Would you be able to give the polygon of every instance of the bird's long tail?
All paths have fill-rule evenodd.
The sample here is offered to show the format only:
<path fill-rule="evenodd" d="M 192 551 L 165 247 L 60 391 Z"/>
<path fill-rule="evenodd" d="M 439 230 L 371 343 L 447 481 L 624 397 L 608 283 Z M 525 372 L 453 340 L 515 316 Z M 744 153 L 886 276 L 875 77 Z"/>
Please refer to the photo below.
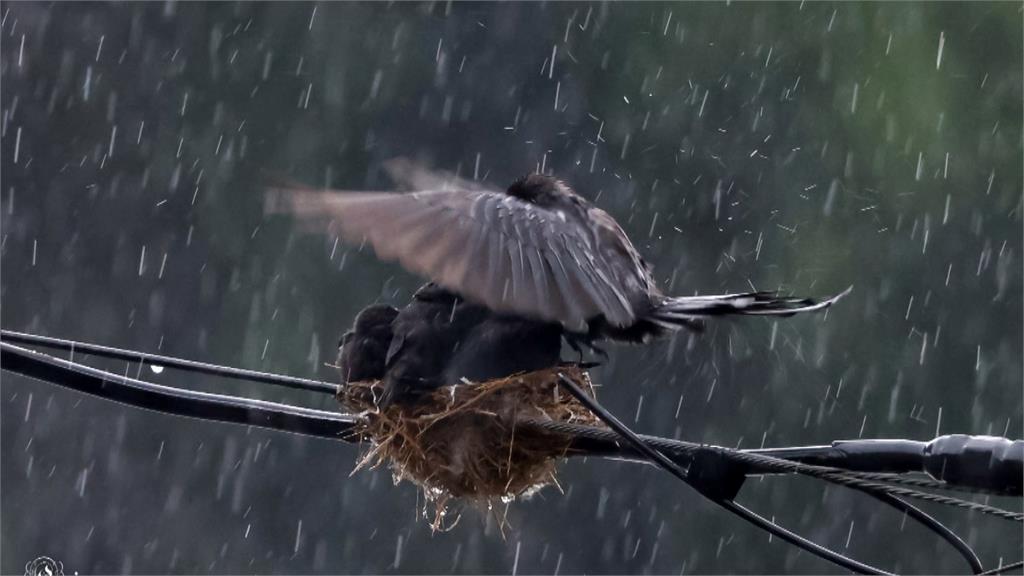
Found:
<path fill-rule="evenodd" d="M 852 286 L 841 293 L 823 300 L 781 296 L 774 292 L 756 292 L 722 295 L 681 297 L 670 297 L 661 302 L 651 313 L 649 319 L 666 328 L 675 329 L 681 327 L 696 328 L 701 324 L 700 319 L 717 316 L 736 315 L 789 316 L 800 313 L 826 309 L 852 291 Z"/>

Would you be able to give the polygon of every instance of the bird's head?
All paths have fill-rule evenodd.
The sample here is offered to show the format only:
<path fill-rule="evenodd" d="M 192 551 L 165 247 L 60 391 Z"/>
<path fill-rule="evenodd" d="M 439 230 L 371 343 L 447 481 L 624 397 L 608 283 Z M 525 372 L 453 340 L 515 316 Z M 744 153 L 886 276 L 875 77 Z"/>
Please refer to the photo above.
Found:
<path fill-rule="evenodd" d="M 510 185 L 506 193 L 523 201 L 542 206 L 556 206 L 564 203 L 568 200 L 578 198 L 574 191 L 562 181 L 548 175 L 534 173 L 517 180 Z"/>
<path fill-rule="evenodd" d="M 341 349 L 348 345 L 355 336 L 354 332 L 350 330 L 345 332 L 339 339 L 337 346 L 338 349 Z"/>
<path fill-rule="evenodd" d="M 380 304 L 374 304 L 363 309 L 356 317 L 353 330 L 356 335 L 364 335 L 369 334 L 377 330 L 384 328 L 390 331 L 390 326 L 398 314 L 398 310 L 391 306 Z"/>

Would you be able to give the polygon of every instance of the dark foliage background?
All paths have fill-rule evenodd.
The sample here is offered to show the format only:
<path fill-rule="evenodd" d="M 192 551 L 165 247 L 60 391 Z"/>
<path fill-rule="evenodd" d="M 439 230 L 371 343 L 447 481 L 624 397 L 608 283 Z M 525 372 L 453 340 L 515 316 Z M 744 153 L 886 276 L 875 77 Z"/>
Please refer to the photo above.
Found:
<path fill-rule="evenodd" d="M 614 348 L 611 361 L 595 373 L 604 403 L 641 431 L 732 446 L 811 444 L 856 437 L 932 438 L 937 431 L 1022 436 L 1022 20 L 1020 3 L 369 4 L 5 3 L 0 28 L 2 86 L 2 318 L 3 327 L 259 369 L 330 378 L 335 341 L 360 308 L 376 300 L 403 304 L 421 280 L 330 238 L 294 234 L 288 219 L 263 217 L 260 187 L 273 177 L 349 189 L 388 189 L 381 162 L 399 155 L 498 185 L 538 168 L 559 175 L 618 218 L 669 289 L 679 293 L 773 289 L 822 295 L 855 285 L 854 293 L 825 316 L 718 322 L 709 333 L 636 348 Z M 2 572 L 21 573 L 25 562 L 46 553 L 79 573 L 399 572 L 518 573 L 838 572 L 834 568 L 744 525 L 653 469 L 594 460 L 568 462 L 556 488 L 507 508 L 511 528 L 502 537 L 492 517 L 468 509 L 453 532 L 431 535 L 413 487 L 393 484 L 387 470 L 350 474 L 359 450 L 340 443 L 167 417 L 116 405 L 3 374 L 2 387 Z M 743 501 L 823 543 L 897 571 L 954 573 L 964 568 L 947 548 L 888 509 L 857 495 L 801 479 L 751 481 Z M 1020 525 L 938 509 L 992 566 L 1022 557 Z M 164 373 L 152 380 L 328 408 L 330 400 Z"/>

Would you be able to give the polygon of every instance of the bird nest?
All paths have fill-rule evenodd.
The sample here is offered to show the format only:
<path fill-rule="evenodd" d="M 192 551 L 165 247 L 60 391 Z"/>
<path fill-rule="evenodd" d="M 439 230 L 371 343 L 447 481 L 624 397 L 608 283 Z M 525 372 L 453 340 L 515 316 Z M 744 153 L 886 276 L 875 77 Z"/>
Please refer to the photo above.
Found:
<path fill-rule="evenodd" d="M 338 399 L 344 407 L 363 416 L 359 432 L 370 444 L 355 470 L 389 464 L 397 481 L 408 480 L 422 489 L 427 501 L 435 505 L 432 524 L 435 529 L 443 527 L 447 504 L 451 498 L 465 499 L 489 507 L 496 498 L 506 503 L 520 496 L 528 496 L 551 484 L 558 485 L 555 476 L 556 462 L 565 455 L 572 441 L 569 436 L 530 425 L 523 420 L 594 425 L 601 425 L 596 417 L 577 400 L 558 386 L 558 375 L 562 374 L 593 395 L 593 388 L 586 370 L 573 366 L 562 366 L 478 383 L 468 383 L 444 387 L 425 395 L 412 404 L 394 404 L 381 409 L 375 404 L 382 391 L 380 382 L 354 382 L 342 387 Z"/>

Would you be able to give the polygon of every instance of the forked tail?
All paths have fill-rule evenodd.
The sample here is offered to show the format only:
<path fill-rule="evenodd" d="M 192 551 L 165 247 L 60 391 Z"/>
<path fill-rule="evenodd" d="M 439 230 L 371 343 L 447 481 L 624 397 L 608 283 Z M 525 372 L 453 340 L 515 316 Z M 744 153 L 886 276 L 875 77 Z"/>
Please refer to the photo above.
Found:
<path fill-rule="evenodd" d="M 780 296 L 775 292 L 756 292 L 722 295 L 679 297 L 666 298 L 651 312 L 649 319 L 667 328 L 693 327 L 703 318 L 730 315 L 760 315 L 789 316 L 800 313 L 824 310 L 851 292 L 852 286 L 841 293 L 824 300 Z"/>

